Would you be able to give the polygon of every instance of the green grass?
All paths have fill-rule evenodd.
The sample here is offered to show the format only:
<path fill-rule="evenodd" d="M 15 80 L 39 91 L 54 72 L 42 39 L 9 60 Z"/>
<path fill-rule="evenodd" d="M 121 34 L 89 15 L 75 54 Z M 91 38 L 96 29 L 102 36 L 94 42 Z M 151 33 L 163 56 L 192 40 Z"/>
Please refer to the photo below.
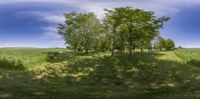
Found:
<path fill-rule="evenodd" d="M 200 56 L 199 58 L 200 54 L 200 49 L 196 48 L 192 48 L 188 49 L 181 49 L 175 50 L 175 53 L 181 58 L 185 60 L 189 60 L 194 59 L 200 60 Z"/>
<path fill-rule="evenodd" d="M 199 68 L 200 64 L 200 49 L 196 48 L 192 48 L 188 49 L 179 49 L 175 51 L 176 55 L 183 60 L 185 60 L 183 61 L 194 66 L 198 66 Z"/>
<path fill-rule="evenodd" d="M 126 54 L 116 54 L 112 56 L 108 53 L 91 53 L 88 55 L 81 53 L 75 54 L 69 50 L 63 49 L 31 49 L 19 48 L 11 49 L 0 49 L 1 57 L 8 57 L 13 58 L 16 60 L 21 60 L 24 65 L 27 69 L 11 69 L 0 66 L 0 98 L 43 98 L 47 99 L 52 98 L 75 98 L 82 99 L 86 98 L 113 99 L 119 99 L 123 98 L 130 99 L 199 99 L 200 95 L 199 93 L 200 87 L 200 68 L 195 66 L 188 64 L 178 57 L 174 52 L 146 53 L 141 54 L 136 52 L 133 56 Z"/>
<path fill-rule="evenodd" d="M 27 67 L 28 68 L 43 64 L 47 63 L 47 57 L 50 52 L 61 52 L 59 53 L 67 51 L 66 49 L 48 49 L 42 48 L 44 49 L 30 48 L 1 48 L 0 51 L 0 59 L 3 59 L 4 58 L 8 60 L 14 61 L 18 62 L 16 61 L 22 61 L 23 65 Z"/>

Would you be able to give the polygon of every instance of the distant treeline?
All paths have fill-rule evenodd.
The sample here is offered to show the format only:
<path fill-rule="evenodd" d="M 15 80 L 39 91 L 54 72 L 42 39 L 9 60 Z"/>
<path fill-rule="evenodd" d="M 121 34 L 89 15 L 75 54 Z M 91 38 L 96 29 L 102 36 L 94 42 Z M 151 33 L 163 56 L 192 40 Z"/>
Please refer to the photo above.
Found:
<path fill-rule="evenodd" d="M 105 9 L 105 15 L 101 20 L 97 18 L 97 16 L 93 13 L 81 13 L 73 12 L 65 14 L 65 16 L 66 20 L 65 20 L 64 24 L 59 24 L 58 31 L 59 29 L 59 34 L 64 38 L 69 48 L 74 50 L 74 52 L 81 51 L 85 51 L 85 53 L 87 53 L 91 50 L 93 50 L 99 52 L 106 52 L 108 51 L 114 54 L 114 51 L 117 50 L 122 53 L 125 53 L 127 50 L 131 55 L 135 49 L 140 49 L 142 53 L 144 49 L 150 49 L 154 48 L 163 49 L 171 49 L 175 46 L 173 40 L 169 39 L 165 40 L 161 37 L 159 31 L 163 26 L 164 22 L 168 21 L 169 17 L 164 16 L 160 18 L 157 18 L 152 11 L 146 11 L 139 9 L 135 9 L 128 7 L 119 7 L 121 8 L 116 8 L 112 10 Z"/>

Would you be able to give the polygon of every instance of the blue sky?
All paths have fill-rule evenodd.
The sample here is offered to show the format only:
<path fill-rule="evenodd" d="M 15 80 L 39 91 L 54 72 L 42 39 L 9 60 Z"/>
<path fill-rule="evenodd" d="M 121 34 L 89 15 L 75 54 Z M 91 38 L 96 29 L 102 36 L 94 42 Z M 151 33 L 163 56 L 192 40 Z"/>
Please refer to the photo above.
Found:
<path fill-rule="evenodd" d="M 164 29 L 161 29 L 161 35 L 165 38 L 173 38 L 176 44 L 185 47 L 200 47 L 200 0 L 68 0 L 70 1 L 64 0 L 1 0 L 0 3 L 0 47 L 47 47 L 65 47 L 63 39 L 57 34 L 56 28 L 58 23 L 62 23 L 64 20 L 63 14 L 69 12 L 73 11 L 84 12 L 94 12 L 99 18 L 103 17 L 104 13 L 103 9 L 105 8 L 112 9 L 116 7 L 125 7 L 127 6 L 135 8 L 140 8 L 149 11 L 154 11 L 157 17 L 164 16 L 168 16 L 172 19 L 164 25 Z"/>

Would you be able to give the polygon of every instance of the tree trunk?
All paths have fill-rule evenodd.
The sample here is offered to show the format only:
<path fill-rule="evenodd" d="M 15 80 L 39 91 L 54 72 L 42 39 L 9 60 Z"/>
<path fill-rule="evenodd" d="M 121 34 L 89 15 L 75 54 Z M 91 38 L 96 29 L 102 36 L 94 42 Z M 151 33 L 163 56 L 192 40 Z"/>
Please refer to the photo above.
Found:
<path fill-rule="evenodd" d="M 85 54 L 88 54 L 89 51 L 86 47 L 85 52 Z"/>
<path fill-rule="evenodd" d="M 111 55 L 114 55 L 114 44 L 112 44 Z"/>
<path fill-rule="evenodd" d="M 142 41 L 141 44 L 141 48 L 140 46 L 141 52 L 142 54 L 143 52 L 143 45 L 144 45 Z"/>
<path fill-rule="evenodd" d="M 141 48 L 141 53 L 143 53 L 143 46 L 141 46 L 141 47 L 140 50 Z"/>
<path fill-rule="evenodd" d="M 133 47 L 129 46 L 129 54 L 132 55 L 132 48 Z"/>
<path fill-rule="evenodd" d="M 132 51 L 132 47 L 133 43 L 132 38 L 132 24 L 130 23 L 129 26 L 128 30 L 129 32 L 129 53 L 131 56 L 133 52 Z M 129 21 L 132 22 L 131 20 Z"/>
<path fill-rule="evenodd" d="M 89 46 L 88 43 L 86 43 L 84 48 L 85 50 L 85 54 L 88 54 L 89 50 Z M 87 40 L 87 42 L 88 42 L 88 41 Z"/>
<path fill-rule="evenodd" d="M 124 46 L 123 51 L 123 53 L 126 53 L 126 50 Z"/>
<path fill-rule="evenodd" d="M 74 48 L 74 53 L 76 53 L 77 49 L 76 45 Z M 73 47 L 72 46 L 72 48 L 73 48 Z"/>
<path fill-rule="evenodd" d="M 114 48 L 115 50 L 114 46 L 114 44 L 115 46 L 114 41 L 115 43 L 114 38 L 116 30 L 116 26 L 115 25 L 113 29 L 112 42 L 112 51 L 111 52 L 113 56 L 114 54 Z"/>

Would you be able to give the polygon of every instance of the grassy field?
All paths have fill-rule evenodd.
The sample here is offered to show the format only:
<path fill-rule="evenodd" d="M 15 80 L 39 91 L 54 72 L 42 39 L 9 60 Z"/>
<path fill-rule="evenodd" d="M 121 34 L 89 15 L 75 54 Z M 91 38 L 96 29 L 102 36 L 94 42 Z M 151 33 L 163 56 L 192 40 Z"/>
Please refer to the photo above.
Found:
<path fill-rule="evenodd" d="M 189 49 L 179 49 L 175 51 L 175 54 L 185 62 L 194 66 L 198 66 L 199 68 L 200 64 L 200 49 L 196 48 L 191 48 Z"/>
<path fill-rule="evenodd" d="M 123 98 L 130 99 L 200 99 L 200 68 L 187 63 L 182 57 L 190 57 L 189 50 L 196 55 L 200 52 L 200 49 L 182 49 L 174 52 L 144 53 L 136 53 L 132 56 L 128 55 L 116 54 L 113 56 L 107 53 L 91 53 L 87 55 L 81 53 L 77 54 L 65 49 L 50 49 L 18 48 L 7 48 L 5 49 L 0 49 L 0 58 L 2 59 L 0 62 L 0 98 L 11 98 L 9 99 L 18 98 L 40 98 L 45 99 L 64 98 L 89 99 L 87 98 L 110 99 L 119 99 Z M 24 68 L 18 68 L 17 66 L 26 67 Z M 5 66 L 1 64 L 7 64 Z M 12 68 L 13 65 L 16 68 Z"/>
<path fill-rule="evenodd" d="M 22 62 L 22 65 L 26 67 L 27 69 L 31 69 L 29 68 L 37 66 L 43 64 L 44 64 L 48 62 L 48 56 L 49 56 L 53 53 L 55 52 L 60 53 L 67 51 L 66 49 L 47 49 L 43 48 L 45 49 L 28 48 L 1 48 L 0 51 L 0 64 L 2 59 L 4 63 L 4 59 L 5 60 L 13 61 L 17 63 L 18 62 Z"/>
<path fill-rule="evenodd" d="M 191 49 L 187 48 L 189 49 L 179 49 L 174 52 L 178 55 L 178 56 L 184 60 L 188 60 L 195 59 L 200 60 L 200 56 L 199 58 L 200 53 L 200 49 L 196 48 L 189 48 Z"/>

